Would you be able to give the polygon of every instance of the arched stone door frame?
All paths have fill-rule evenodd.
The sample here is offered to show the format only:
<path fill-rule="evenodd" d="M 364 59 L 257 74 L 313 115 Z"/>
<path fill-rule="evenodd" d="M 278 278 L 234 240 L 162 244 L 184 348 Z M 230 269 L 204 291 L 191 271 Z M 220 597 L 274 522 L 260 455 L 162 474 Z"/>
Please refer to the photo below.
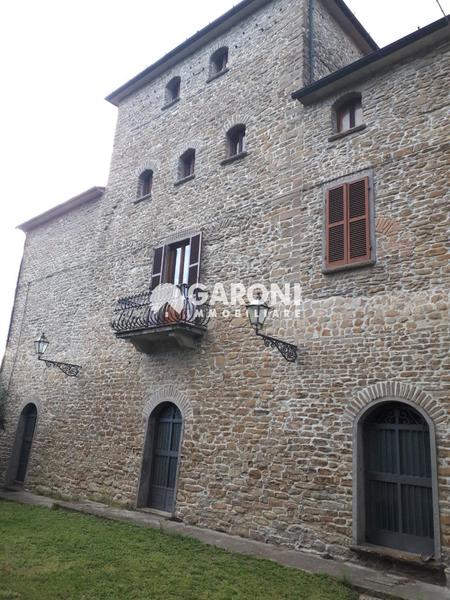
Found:
<path fill-rule="evenodd" d="M 19 408 L 16 429 L 8 467 L 5 479 L 5 484 L 8 486 L 22 485 L 26 482 L 26 477 L 28 473 L 30 460 L 37 435 L 41 408 L 39 401 L 33 399 L 22 403 Z M 24 418 L 26 409 L 32 405 L 36 411 L 36 418 L 32 440 L 24 482 L 21 484 L 16 484 L 16 478 L 23 441 L 25 421 Z"/>
<path fill-rule="evenodd" d="M 389 384 L 379 384 L 368 388 L 359 394 L 357 400 L 348 408 L 346 417 L 353 419 L 353 544 L 363 546 L 366 542 L 366 516 L 364 451 L 363 428 L 366 417 L 376 408 L 386 403 L 393 402 L 404 404 L 414 409 L 423 417 L 429 428 L 432 484 L 434 539 L 434 560 L 440 560 L 441 552 L 439 498 L 436 435 L 436 421 L 443 422 L 446 418 L 437 404 L 429 395 L 409 385 Z"/>
<path fill-rule="evenodd" d="M 147 507 L 150 485 L 153 457 L 153 449 L 156 425 L 156 415 L 160 406 L 167 403 L 175 405 L 179 410 L 182 416 L 182 426 L 180 442 L 179 458 L 177 468 L 175 491 L 175 508 L 171 514 L 174 515 L 176 508 L 176 497 L 178 489 L 179 476 L 182 460 L 182 449 L 186 433 L 191 429 L 193 412 L 190 402 L 186 394 L 181 393 L 170 385 L 153 394 L 145 406 L 143 413 L 144 427 L 144 438 L 143 451 L 136 503 L 137 508 L 143 508 Z"/>

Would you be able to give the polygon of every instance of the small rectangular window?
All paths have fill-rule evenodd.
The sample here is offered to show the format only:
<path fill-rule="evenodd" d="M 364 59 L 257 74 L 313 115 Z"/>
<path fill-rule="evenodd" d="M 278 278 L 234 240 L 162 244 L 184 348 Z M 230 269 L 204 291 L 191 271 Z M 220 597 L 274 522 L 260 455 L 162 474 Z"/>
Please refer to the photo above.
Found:
<path fill-rule="evenodd" d="M 212 55 L 211 59 L 210 76 L 213 76 L 226 70 L 228 63 L 228 47 L 224 47 L 219 49 Z"/>
<path fill-rule="evenodd" d="M 152 191 L 153 181 L 153 171 L 147 170 L 140 175 L 139 179 L 139 183 L 138 198 L 142 198 L 150 195 Z"/>
<path fill-rule="evenodd" d="M 180 97 L 181 79 L 178 75 L 170 80 L 166 87 L 165 100 L 166 104 L 169 104 L 179 99 Z"/>
<path fill-rule="evenodd" d="M 244 125 L 240 125 L 235 127 L 228 132 L 229 156 L 230 157 L 236 156 L 246 151 L 245 143 L 246 129 Z"/>
<path fill-rule="evenodd" d="M 347 131 L 362 124 L 362 107 L 361 98 L 352 100 L 339 108 L 337 112 L 337 129 L 338 133 Z"/>
<path fill-rule="evenodd" d="M 191 150 L 186 152 L 181 158 L 180 177 L 183 179 L 191 176 L 195 174 L 195 151 Z"/>

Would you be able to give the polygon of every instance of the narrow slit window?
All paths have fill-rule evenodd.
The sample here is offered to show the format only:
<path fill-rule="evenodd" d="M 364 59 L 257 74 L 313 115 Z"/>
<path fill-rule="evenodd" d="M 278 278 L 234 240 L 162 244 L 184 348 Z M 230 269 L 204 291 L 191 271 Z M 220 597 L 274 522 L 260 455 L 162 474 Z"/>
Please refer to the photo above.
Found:
<path fill-rule="evenodd" d="M 228 155 L 230 158 L 241 154 L 245 152 L 246 148 L 246 127 L 243 125 L 237 125 L 230 130 L 227 135 L 228 141 Z"/>
<path fill-rule="evenodd" d="M 219 49 L 211 56 L 210 69 L 210 75 L 211 77 L 225 71 L 228 66 L 228 58 L 229 52 L 227 46 Z"/>
<path fill-rule="evenodd" d="M 195 149 L 189 149 L 180 157 L 179 170 L 179 180 L 181 180 L 195 175 Z"/>
<path fill-rule="evenodd" d="M 140 175 L 139 179 L 138 198 L 142 198 L 148 196 L 152 193 L 153 183 L 153 170 L 146 170 Z"/>
<path fill-rule="evenodd" d="M 177 100 L 180 98 L 181 83 L 181 79 L 178 75 L 170 80 L 166 87 L 166 94 L 165 98 L 166 104 L 168 104 Z"/>

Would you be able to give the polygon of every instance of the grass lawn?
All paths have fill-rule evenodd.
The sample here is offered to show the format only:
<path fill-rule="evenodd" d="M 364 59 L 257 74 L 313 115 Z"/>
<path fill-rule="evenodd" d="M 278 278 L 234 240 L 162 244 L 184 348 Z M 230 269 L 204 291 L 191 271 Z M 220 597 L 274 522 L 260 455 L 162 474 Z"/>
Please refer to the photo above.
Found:
<path fill-rule="evenodd" d="M 187 538 L 164 534 L 159 531 L 60 510 L 53 510 L 0 501 L 0 599 L 43 600 L 61 599 L 68 600 L 137 599 L 154 600 L 233 600 L 354 600 L 357 596 L 342 583 L 326 576 L 308 574 L 273 563 L 226 552 Z"/>

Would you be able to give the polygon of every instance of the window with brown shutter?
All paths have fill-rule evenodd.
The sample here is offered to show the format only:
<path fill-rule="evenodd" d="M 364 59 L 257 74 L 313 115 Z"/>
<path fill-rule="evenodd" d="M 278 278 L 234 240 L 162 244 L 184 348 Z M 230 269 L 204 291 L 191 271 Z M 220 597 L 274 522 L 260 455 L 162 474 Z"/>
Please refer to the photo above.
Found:
<path fill-rule="evenodd" d="M 200 268 L 201 246 L 201 234 L 196 234 L 190 238 L 190 256 L 188 274 L 188 282 L 189 287 L 199 282 Z"/>
<path fill-rule="evenodd" d="M 369 193 L 369 177 L 349 182 L 328 190 L 326 200 L 326 251 L 325 264 L 327 269 L 331 269 L 366 262 L 371 259 L 371 227 Z"/>
<path fill-rule="evenodd" d="M 151 289 L 153 289 L 162 283 L 171 283 L 175 285 L 186 285 L 189 287 L 199 282 L 201 251 L 201 232 L 187 238 L 159 247 L 154 250 L 153 272 L 151 282 Z"/>
<path fill-rule="evenodd" d="M 151 289 L 154 289 L 163 282 L 164 269 L 165 263 L 165 246 L 162 246 L 155 248 L 154 252 L 153 263 L 153 271 L 151 281 Z"/>

